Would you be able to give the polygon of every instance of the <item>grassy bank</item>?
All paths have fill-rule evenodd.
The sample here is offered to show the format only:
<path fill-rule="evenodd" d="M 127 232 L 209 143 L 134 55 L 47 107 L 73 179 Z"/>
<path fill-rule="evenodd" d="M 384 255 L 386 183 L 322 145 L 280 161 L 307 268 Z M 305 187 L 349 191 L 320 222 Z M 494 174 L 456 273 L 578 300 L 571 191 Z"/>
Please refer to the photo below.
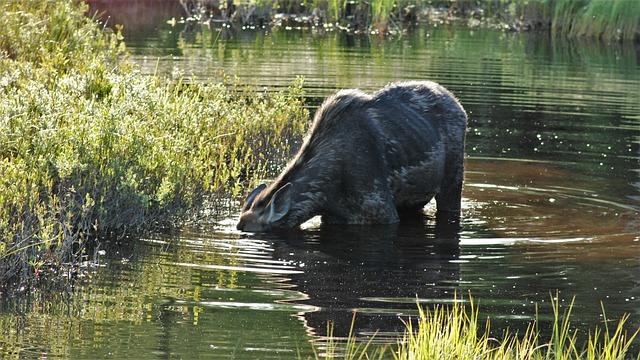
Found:
<path fill-rule="evenodd" d="M 552 34 L 568 37 L 593 37 L 608 40 L 640 40 L 640 2 L 632 0 L 533 0 L 525 1 L 502 0 L 498 1 L 479 1 L 478 3 L 487 14 L 490 19 L 502 19 L 516 29 L 533 30 L 550 30 Z"/>
<path fill-rule="evenodd" d="M 0 23 L 0 280 L 19 275 L 27 278 L 45 264 L 78 263 L 88 241 L 102 235 L 116 235 L 166 226 L 182 220 L 212 195 L 223 192 L 238 195 L 245 183 L 268 172 L 269 161 L 278 159 L 289 151 L 288 139 L 303 132 L 308 115 L 302 105 L 301 83 L 294 83 L 286 93 L 264 94 L 221 77 L 221 83 L 207 85 L 189 84 L 140 75 L 133 66 L 122 60 L 126 52 L 121 34 L 106 30 L 84 15 L 85 7 L 71 0 L 59 1 L 11 1 L 0 4 L 3 14 Z"/>
<path fill-rule="evenodd" d="M 457 20 L 463 20 L 473 27 L 482 24 L 516 30 L 549 30 L 554 34 L 569 37 L 595 37 L 607 40 L 640 40 L 640 2 L 632 0 L 450 0 L 413 1 L 409 0 L 384 0 L 369 2 L 361 0 L 356 1 L 338 0 L 313 0 L 309 7 L 327 8 L 330 21 L 338 21 L 357 14 L 358 8 L 363 8 L 366 13 L 370 28 L 386 31 L 391 26 L 397 26 L 403 23 L 419 21 L 425 22 Z"/>
<path fill-rule="evenodd" d="M 317 26 L 339 27 L 349 31 L 383 33 L 394 32 L 418 22 L 433 24 L 452 21 L 466 23 L 471 26 L 478 26 L 482 25 L 517 31 L 538 30 L 550 31 L 554 34 L 566 37 L 594 37 L 606 40 L 640 40 L 640 2 L 633 0 L 378 0 L 374 1 L 356 0 L 306 0 L 302 1 L 280 0 L 254 0 L 235 2 L 233 9 L 211 9 L 208 1 L 196 0 L 192 4 L 201 4 L 202 13 L 206 17 L 219 14 L 223 17 L 233 13 L 229 20 L 247 25 L 258 25 L 270 22 L 283 23 L 282 18 L 274 19 L 275 13 L 306 15 L 301 17 L 285 17 L 284 25 L 307 23 Z"/>
<path fill-rule="evenodd" d="M 357 342 L 353 334 L 349 334 L 346 342 L 340 347 L 330 334 L 325 347 L 326 359 L 378 359 L 387 358 L 390 351 L 396 360 L 448 359 L 455 360 L 551 360 L 607 360 L 640 359 L 640 352 L 634 355 L 630 351 L 631 345 L 640 332 L 640 329 L 629 332 L 625 330 L 629 317 L 625 315 L 612 327 L 608 323 L 611 319 L 604 318 L 604 329 L 598 327 L 588 331 L 573 328 L 570 321 L 573 302 L 562 310 L 558 301 L 551 298 L 554 315 L 548 340 L 542 340 L 541 331 L 536 322 L 532 322 L 525 332 L 520 334 L 505 330 L 500 338 L 490 336 L 491 320 L 487 319 L 483 325 L 478 316 L 478 306 L 471 302 L 468 306 L 460 302 L 448 307 L 439 305 L 432 309 L 418 306 L 419 314 L 416 319 L 407 321 L 405 333 L 396 346 L 385 348 L 372 346 L 371 338 L 367 343 Z"/>

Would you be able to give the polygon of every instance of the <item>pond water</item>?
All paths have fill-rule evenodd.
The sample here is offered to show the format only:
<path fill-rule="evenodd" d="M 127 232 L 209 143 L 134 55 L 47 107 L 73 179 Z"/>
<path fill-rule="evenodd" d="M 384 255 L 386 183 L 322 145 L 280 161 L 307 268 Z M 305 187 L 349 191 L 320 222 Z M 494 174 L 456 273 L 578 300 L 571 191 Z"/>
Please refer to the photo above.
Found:
<path fill-rule="evenodd" d="M 395 226 L 326 227 L 313 220 L 300 231 L 284 236 L 239 233 L 235 229 L 236 212 L 169 235 L 159 235 L 107 246 L 98 263 L 87 263 L 87 274 L 68 291 L 3 294 L 0 305 L 0 354 L 19 353 L 21 358 L 188 358 L 289 359 L 313 354 L 312 343 L 321 353 L 330 320 L 337 336 L 347 335 L 355 311 L 355 335 L 364 339 L 374 334 L 376 344 L 394 343 L 403 330 L 401 319 L 416 314 L 416 305 L 449 304 L 469 292 L 480 305 L 482 317 L 492 317 L 496 334 L 506 328 L 521 329 L 538 314 L 544 332 L 552 313 L 549 298 L 556 295 L 564 308 L 574 296 L 573 325 L 585 329 L 602 323 L 601 302 L 611 319 L 630 313 L 629 330 L 640 327 L 640 50 L 634 46 L 557 41 L 543 34 L 511 34 L 494 31 L 440 26 L 385 39 L 308 31 L 260 30 L 238 33 L 168 25 L 160 18 L 126 33 L 131 58 L 145 73 L 184 74 L 199 81 L 219 81 L 221 70 L 269 90 L 288 86 L 298 75 L 303 75 L 311 109 L 335 89 L 356 87 L 371 91 L 398 79 L 430 79 L 441 83 L 457 95 L 470 115 L 462 219 L 458 227 L 437 222 L 432 203 L 422 216 Z"/>

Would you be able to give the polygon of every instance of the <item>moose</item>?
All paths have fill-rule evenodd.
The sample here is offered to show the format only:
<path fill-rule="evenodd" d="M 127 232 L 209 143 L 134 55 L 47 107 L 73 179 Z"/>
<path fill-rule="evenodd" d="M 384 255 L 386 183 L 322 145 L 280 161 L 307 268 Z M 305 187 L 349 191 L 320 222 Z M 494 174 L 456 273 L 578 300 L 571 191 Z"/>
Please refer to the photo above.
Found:
<path fill-rule="evenodd" d="M 355 89 L 341 90 L 326 99 L 316 112 L 311 126 L 299 151 L 280 174 L 269 186 L 262 184 L 249 193 L 243 206 L 237 228 L 244 231 L 261 232 L 295 228 L 312 217 L 320 215 L 324 224 L 395 224 L 406 214 L 417 213 L 435 196 L 438 214 L 447 213 L 459 217 L 461 206 L 461 193 L 464 170 L 464 150 L 467 116 L 459 101 L 443 86 L 431 81 L 394 82 L 370 95 Z"/>

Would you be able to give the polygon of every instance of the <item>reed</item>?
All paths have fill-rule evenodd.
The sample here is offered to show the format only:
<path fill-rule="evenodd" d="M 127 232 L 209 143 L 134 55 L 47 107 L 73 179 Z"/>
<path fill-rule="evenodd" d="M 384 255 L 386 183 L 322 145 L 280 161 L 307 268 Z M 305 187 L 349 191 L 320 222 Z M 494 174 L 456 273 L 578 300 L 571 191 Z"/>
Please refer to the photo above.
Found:
<path fill-rule="evenodd" d="M 372 26 L 380 32 L 384 32 L 388 31 L 391 19 L 391 16 L 394 9 L 398 4 L 398 1 L 394 0 L 380 0 L 372 2 L 371 6 L 371 10 Z"/>
<path fill-rule="evenodd" d="M 346 0 L 328 0 L 328 4 L 329 14 L 331 14 L 331 21 L 335 22 L 340 21 L 338 20 L 342 18 L 342 15 L 344 12 L 346 4 Z"/>
<path fill-rule="evenodd" d="M 327 323 L 327 335 L 324 340 L 324 343 L 315 343 L 312 348 L 315 359 L 333 360 L 344 359 L 344 360 L 383 359 L 386 351 L 386 347 L 373 347 L 372 343 L 375 336 L 371 337 L 366 341 L 360 341 L 354 331 L 357 313 L 354 311 L 349 332 L 346 338 L 346 342 L 340 343 L 333 333 L 333 324 L 330 322 Z"/>
<path fill-rule="evenodd" d="M 406 321 L 406 331 L 392 351 L 394 360 L 422 360 L 437 359 L 466 360 L 606 360 L 640 359 L 640 353 L 634 355 L 629 353 L 631 345 L 640 332 L 640 328 L 631 334 L 625 330 L 629 316 L 623 316 L 614 328 L 610 328 L 605 315 L 605 330 L 597 327 L 588 334 L 587 338 L 578 335 L 588 332 L 573 328 L 570 320 L 574 301 L 562 310 L 557 296 L 550 298 L 554 315 L 549 341 L 543 341 L 537 322 L 532 322 L 522 334 L 510 332 L 506 329 L 500 339 L 490 336 L 491 322 L 490 318 L 483 323 L 479 318 L 479 308 L 470 297 L 468 306 L 460 301 L 451 306 L 437 306 L 431 309 L 418 305 L 418 316 L 415 322 L 410 320 Z M 367 359 L 384 357 L 386 348 L 371 347 L 371 338 L 358 348 L 354 344 L 355 335 L 351 329 L 344 352 L 335 351 L 336 347 L 330 330 L 325 348 L 334 349 L 328 352 L 330 359 Z M 321 358 L 316 351 L 315 359 Z"/>
<path fill-rule="evenodd" d="M 640 1 L 628 0 L 482 0 L 475 1 L 461 0 L 432 0 L 428 1 L 408 0 L 377 0 L 371 1 L 357 0 L 353 2 L 354 8 L 368 9 L 370 22 L 366 24 L 359 24 L 374 30 L 387 30 L 392 19 L 408 6 L 415 6 L 419 12 L 434 7 L 445 7 L 459 12 L 461 17 L 470 16 L 470 10 L 482 10 L 486 20 L 511 23 L 543 24 L 542 29 L 547 30 L 549 24 L 553 34 L 566 37 L 595 37 L 607 40 L 640 40 Z M 302 2 L 307 10 L 319 7 L 326 10 L 329 22 L 340 22 L 345 20 L 347 0 L 311 0 Z M 268 8 L 277 8 L 268 4 L 276 0 L 251 0 L 258 6 L 271 6 Z M 291 1 L 280 1 L 280 8 L 290 9 L 295 7 Z"/>
<path fill-rule="evenodd" d="M 640 2 L 636 1 L 620 0 L 591 0 L 581 11 L 575 14 L 574 23 L 571 29 L 570 35 L 577 36 L 590 36 L 602 38 L 609 40 L 634 39 L 640 36 Z"/>
<path fill-rule="evenodd" d="M 534 0 L 524 1 L 504 0 L 496 1 L 486 0 L 478 3 L 479 7 L 486 10 L 489 16 L 501 16 L 505 14 L 514 19 L 520 19 L 526 23 L 535 23 L 550 24 L 550 29 L 553 35 L 567 37 L 593 37 L 605 40 L 640 40 L 640 2 L 629 0 Z"/>
<path fill-rule="evenodd" d="M 483 328 L 478 318 L 478 307 L 470 300 L 471 305 L 467 307 L 462 304 L 457 304 L 447 308 L 439 306 L 432 310 L 419 307 L 419 314 L 417 330 L 408 321 L 406 334 L 399 342 L 395 355 L 395 359 L 517 359 L 596 360 L 623 359 L 627 358 L 630 347 L 640 330 L 628 334 L 624 329 L 629 317 L 625 315 L 618 322 L 612 333 L 606 324 L 604 332 L 597 328 L 590 333 L 587 339 L 579 338 L 579 331 L 572 328 L 570 319 L 574 301 L 563 310 L 556 296 L 551 298 L 554 317 L 549 341 L 542 342 L 537 323 L 530 324 L 523 334 L 512 333 L 505 331 L 501 339 L 495 339 L 490 336 L 491 323 L 488 318 Z M 583 348 L 580 342 L 587 343 Z"/>

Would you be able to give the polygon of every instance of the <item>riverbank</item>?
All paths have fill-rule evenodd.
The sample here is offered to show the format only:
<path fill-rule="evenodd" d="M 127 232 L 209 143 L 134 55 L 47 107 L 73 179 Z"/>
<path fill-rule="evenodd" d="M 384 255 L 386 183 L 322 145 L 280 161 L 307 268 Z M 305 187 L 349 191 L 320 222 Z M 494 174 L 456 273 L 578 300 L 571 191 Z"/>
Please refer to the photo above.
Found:
<path fill-rule="evenodd" d="M 386 0 L 370 2 L 361 0 L 263 1 L 247 1 L 243 2 L 198 0 L 179 0 L 187 21 L 199 21 L 207 24 L 220 23 L 250 29 L 269 25 L 289 27 L 310 27 L 324 30 L 340 30 L 356 33 L 389 35 L 399 33 L 417 25 L 436 26 L 447 23 L 463 24 L 470 27 L 488 27 L 511 31 L 546 31 L 555 36 L 568 37 L 588 37 L 611 41 L 640 41 L 640 2 L 629 0 L 556 0 L 552 1 L 540 0 L 525 1 L 509 0 L 434 0 L 430 1 Z M 115 2 L 110 0 L 88 0 L 94 4 Z"/>
<path fill-rule="evenodd" d="M 76 271 L 78 265 L 96 255 L 86 251 L 89 244 L 94 248 L 104 237 L 115 238 L 180 224 L 201 209 L 205 201 L 219 194 L 238 196 L 252 179 L 266 177 L 273 161 L 281 161 L 289 152 L 289 139 L 302 134 L 308 118 L 302 102 L 301 83 L 295 83 L 286 91 L 268 94 L 249 88 L 221 74 L 219 82 L 207 85 L 183 83 L 180 78 L 170 79 L 141 75 L 134 66 L 126 61 L 126 48 L 120 33 L 102 29 L 93 19 L 85 17 L 86 6 L 70 1 L 10 3 L 0 5 L 4 15 L 0 20 L 0 237 L 0 280 L 27 281 L 39 276 L 44 268 L 66 269 L 67 275 Z"/>

